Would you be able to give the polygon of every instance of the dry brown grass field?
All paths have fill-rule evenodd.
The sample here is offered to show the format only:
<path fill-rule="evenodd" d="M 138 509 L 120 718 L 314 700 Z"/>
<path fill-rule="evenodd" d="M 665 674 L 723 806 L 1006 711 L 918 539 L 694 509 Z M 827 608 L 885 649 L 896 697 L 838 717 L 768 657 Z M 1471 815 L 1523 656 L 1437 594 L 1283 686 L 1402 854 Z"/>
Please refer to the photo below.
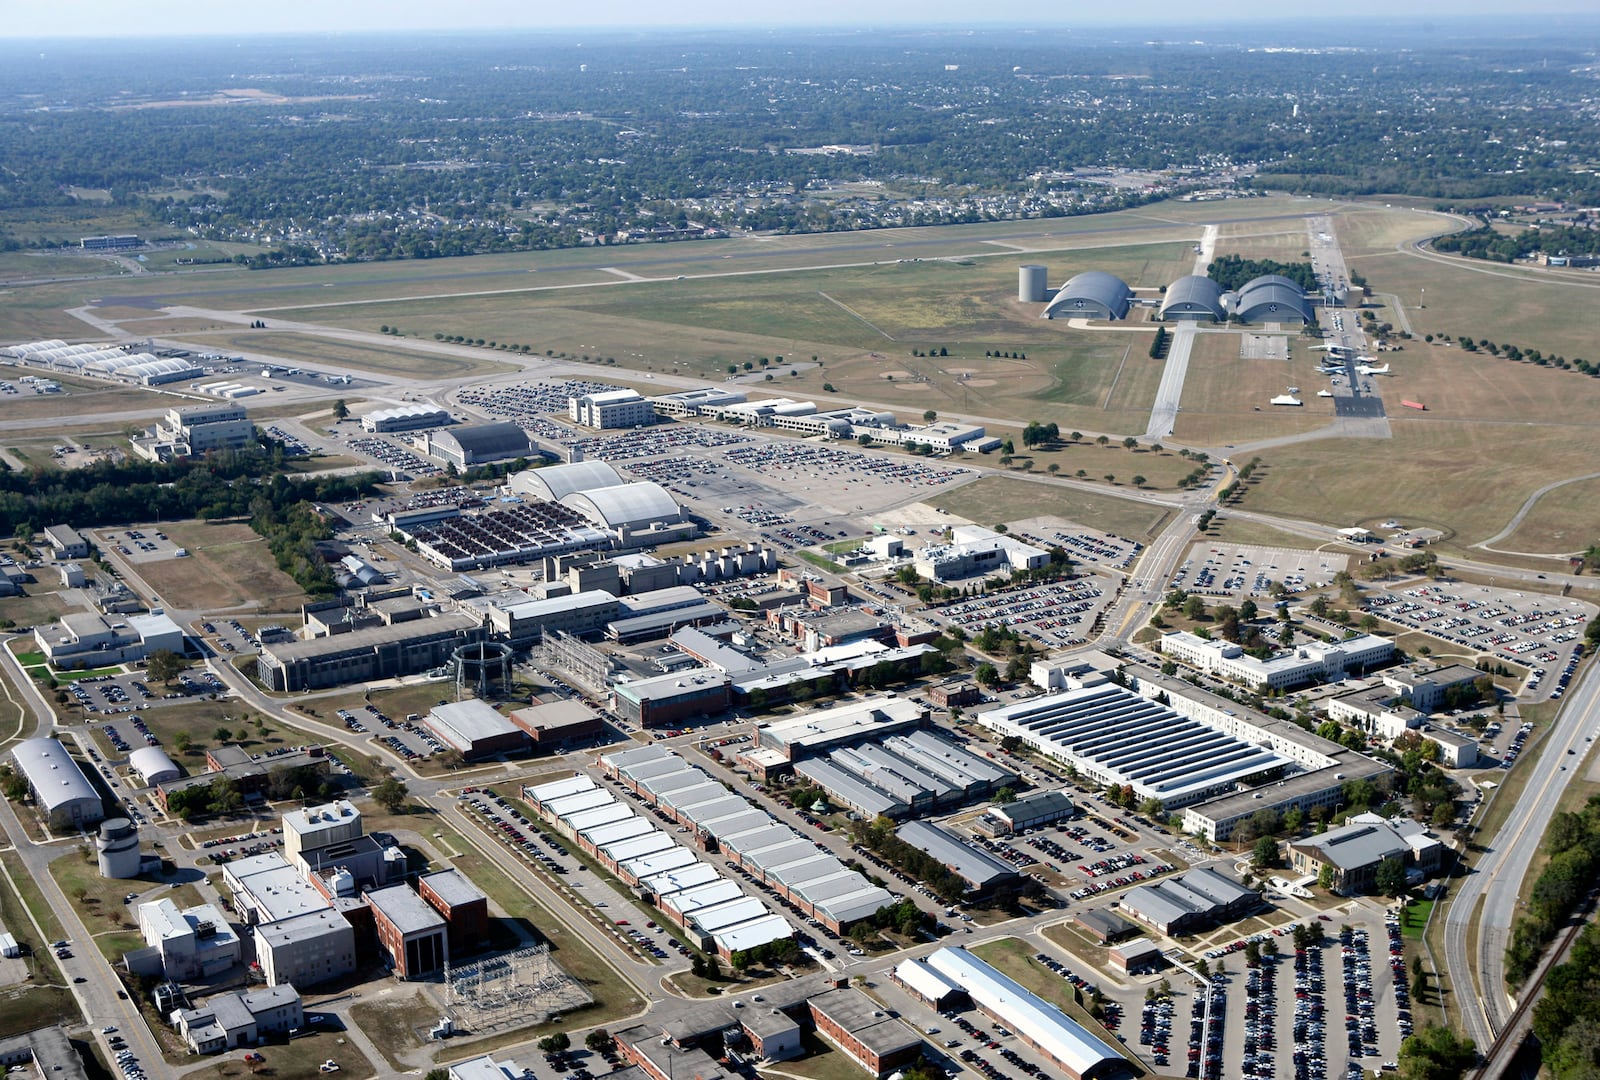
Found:
<path fill-rule="evenodd" d="M 292 361 L 329 364 L 382 374 L 418 378 L 460 378 L 505 373 L 517 370 L 517 365 L 492 359 L 495 353 L 485 350 L 482 358 L 433 351 L 421 352 L 408 349 L 403 338 L 397 338 L 393 347 L 320 337 L 314 334 L 285 331 L 236 331 L 180 336 L 182 340 L 201 350 L 241 351 L 261 353 Z"/>
<path fill-rule="evenodd" d="M 1455 544 L 1474 544 L 1498 532 L 1512 517 L 1529 492 L 1554 478 L 1586 474 L 1594 470 L 1592 441 L 1574 439 L 1572 428 L 1523 426 L 1511 432 L 1504 426 L 1394 417 L 1392 440 L 1315 440 L 1271 449 L 1260 454 L 1267 466 L 1243 504 L 1251 510 L 1346 526 L 1397 517 L 1413 527 L 1431 526 L 1451 530 Z"/>
<path fill-rule="evenodd" d="M 1241 359 L 1239 333 L 1230 331 L 1202 331 L 1196 335 L 1182 395 L 1182 409 L 1174 426 L 1174 437 L 1189 445 L 1211 446 L 1313 431 L 1328 424 L 1333 418 L 1332 399 L 1317 398 L 1316 391 L 1327 386 L 1326 379 L 1316 373 L 1318 353 L 1309 352 L 1309 341 L 1288 333 L 1289 358 L 1285 360 Z M 1300 387 L 1301 408 L 1271 406 L 1269 398 L 1284 393 L 1290 386 Z"/>
<path fill-rule="evenodd" d="M 162 527 L 174 544 L 187 548 L 190 557 L 136 563 L 133 568 L 158 594 L 190 608 L 212 610 L 258 600 L 269 610 L 292 608 L 304 599 L 304 594 L 290 577 L 279 570 L 264 540 L 243 523 L 186 522 Z"/>
<path fill-rule="evenodd" d="M 1494 547 L 1512 551 L 1558 554 L 1569 554 L 1579 552 L 1600 541 L 1600 517 L 1595 508 L 1600 505 L 1600 478 L 1577 481 L 1552 490 L 1539 498 L 1522 522 L 1510 536 L 1496 543 Z"/>
<path fill-rule="evenodd" d="M 1156 536 L 1172 515 L 1171 509 L 1135 500 L 1053 484 L 1048 484 L 1000 476 L 986 476 L 972 483 L 926 500 L 928 504 L 973 522 L 987 526 L 1045 516 L 1056 516 L 1070 522 L 1078 522 L 1144 542 Z"/>

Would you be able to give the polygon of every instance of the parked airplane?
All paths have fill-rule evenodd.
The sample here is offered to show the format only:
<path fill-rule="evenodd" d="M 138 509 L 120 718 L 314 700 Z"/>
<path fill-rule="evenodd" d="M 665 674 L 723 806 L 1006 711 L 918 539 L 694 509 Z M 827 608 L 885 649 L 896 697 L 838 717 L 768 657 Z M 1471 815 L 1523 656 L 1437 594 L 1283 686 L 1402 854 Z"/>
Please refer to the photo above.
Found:
<path fill-rule="evenodd" d="M 1374 367 L 1366 364 L 1358 365 L 1356 369 L 1359 374 L 1370 375 L 1387 374 L 1390 370 L 1390 365 L 1386 363 L 1381 367 Z"/>

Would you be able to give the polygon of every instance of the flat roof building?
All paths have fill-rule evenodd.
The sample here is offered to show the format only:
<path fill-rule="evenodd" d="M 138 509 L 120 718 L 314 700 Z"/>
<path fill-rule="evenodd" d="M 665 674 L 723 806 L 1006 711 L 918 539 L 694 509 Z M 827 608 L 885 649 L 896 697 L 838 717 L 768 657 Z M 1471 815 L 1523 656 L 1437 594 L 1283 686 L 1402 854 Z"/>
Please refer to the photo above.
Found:
<path fill-rule="evenodd" d="M 292 985 L 296 987 L 309 987 L 348 975 L 356 970 L 356 948 L 354 927 L 343 915 L 329 907 L 254 926 L 253 935 L 257 960 L 267 985 Z"/>
<path fill-rule="evenodd" d="M 451 613 L 389 625 L 372 627 L 329 636 L 262 646 L 257 668 L 263 683 L 274 692 L 296 692 L 419 674 L 445 665 L 456 647 L 483 640 L 485 636 L 480 618 L 464 613 Z"/>
<path fill-rule="evenodd" d="M 139 928 L 146 945 L 159 953 L 163 973 L 169 980 L 182 981 L 215 978 L 238 964 L 241 958 L 241 941 L 219 909 L 208 903 L 180 910 L 171 899 L 164 899 L 140 904 L 138 908 Z"/>
<path fill-rule="evenodd" d="M 378 942 L 394 975 L 402 979 L 420 978 L 437 971 L 445 964 L 448 952 L 446 920 L 408 885 L 403 884 L 366 892 L 365 897 L 373 913 Z"/>
<path fill-rule="evenodd" d="M 998 572 L 1009 574 L 1016 570 L 1040 570 L 1049 563 L 1049 551 L 980 526 L 966 525 L 953 528 L 950 543 L 925 546 L 916 553 L 912 564 L 919 574 L 935 581 L 949 581 Z"/>
<path fill-rule="evenodd" d="M 530 741 L 526 732 L 487 703 L 476 698 L 433 707 L 423 722 L 445 745 L 461 754 L 464 760 L 473 761 L 504 754 L 514 754 L 527 751 Z"/>
<path fill-rule="evenodd" d="M 616 390 L 570 396 L 568 404 L 568 417 L 573 423 L 597 429 L 624 428 L 653 424 L 656 419 L 655 407 L 651 401 L 642 397 L 636 390 L 620 388 Z"/>
<path fill-rule="evenodd" d="M 791 761 L 823 753 L 835 746 L 882 737 L 922 726 L 927 721 L 927 710 L 909 698 L 879 696 L 871 699 L 847 703 L 830 709 L 804 713 L 791 718 L 758 726 L 755 735 L 755 745 L 784 752 Z"/>

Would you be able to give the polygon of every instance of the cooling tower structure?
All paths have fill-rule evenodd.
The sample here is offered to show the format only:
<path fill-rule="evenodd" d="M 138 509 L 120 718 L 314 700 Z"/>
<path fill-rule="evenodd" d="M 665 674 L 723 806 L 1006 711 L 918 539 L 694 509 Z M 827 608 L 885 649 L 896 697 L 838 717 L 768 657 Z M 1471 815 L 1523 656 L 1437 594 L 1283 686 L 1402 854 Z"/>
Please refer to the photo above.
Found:
<path fill-rule="evenodd" d="M 98 868 L 101 877 L 117 879 L 128 879 L 138 877 L 141 861 L 137 827 L 127 818 L 111 818 L 102 822 L 96 841 Z"/>

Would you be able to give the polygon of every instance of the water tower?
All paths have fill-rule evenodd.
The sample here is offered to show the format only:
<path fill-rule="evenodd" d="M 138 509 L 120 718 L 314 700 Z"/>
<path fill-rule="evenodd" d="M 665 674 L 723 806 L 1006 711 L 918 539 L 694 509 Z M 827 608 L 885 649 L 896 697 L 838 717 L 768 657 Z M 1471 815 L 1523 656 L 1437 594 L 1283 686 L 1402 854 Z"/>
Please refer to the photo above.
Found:
<path fill-rule="evenodd" d="M 1048 272 L 1046 266 L 1034 264 L 1019 266 L 1018 301 L 1026 303 L 1045 303 L 1047 298 L 1047 286 Z"/>
<path fill-rule="evenodd" d="M 452 651 L 450 662 L 456 685 L 456 699 L 460 702 L 465 696 L 465 691 L 470 688 L 479 699 L 486 699 L 496 695 L 503 697 L 509 694 L 512 686 L 512 665 L 513 651 L 509 645 L 496 642 L 478 642 L 461 646 Z"/>

